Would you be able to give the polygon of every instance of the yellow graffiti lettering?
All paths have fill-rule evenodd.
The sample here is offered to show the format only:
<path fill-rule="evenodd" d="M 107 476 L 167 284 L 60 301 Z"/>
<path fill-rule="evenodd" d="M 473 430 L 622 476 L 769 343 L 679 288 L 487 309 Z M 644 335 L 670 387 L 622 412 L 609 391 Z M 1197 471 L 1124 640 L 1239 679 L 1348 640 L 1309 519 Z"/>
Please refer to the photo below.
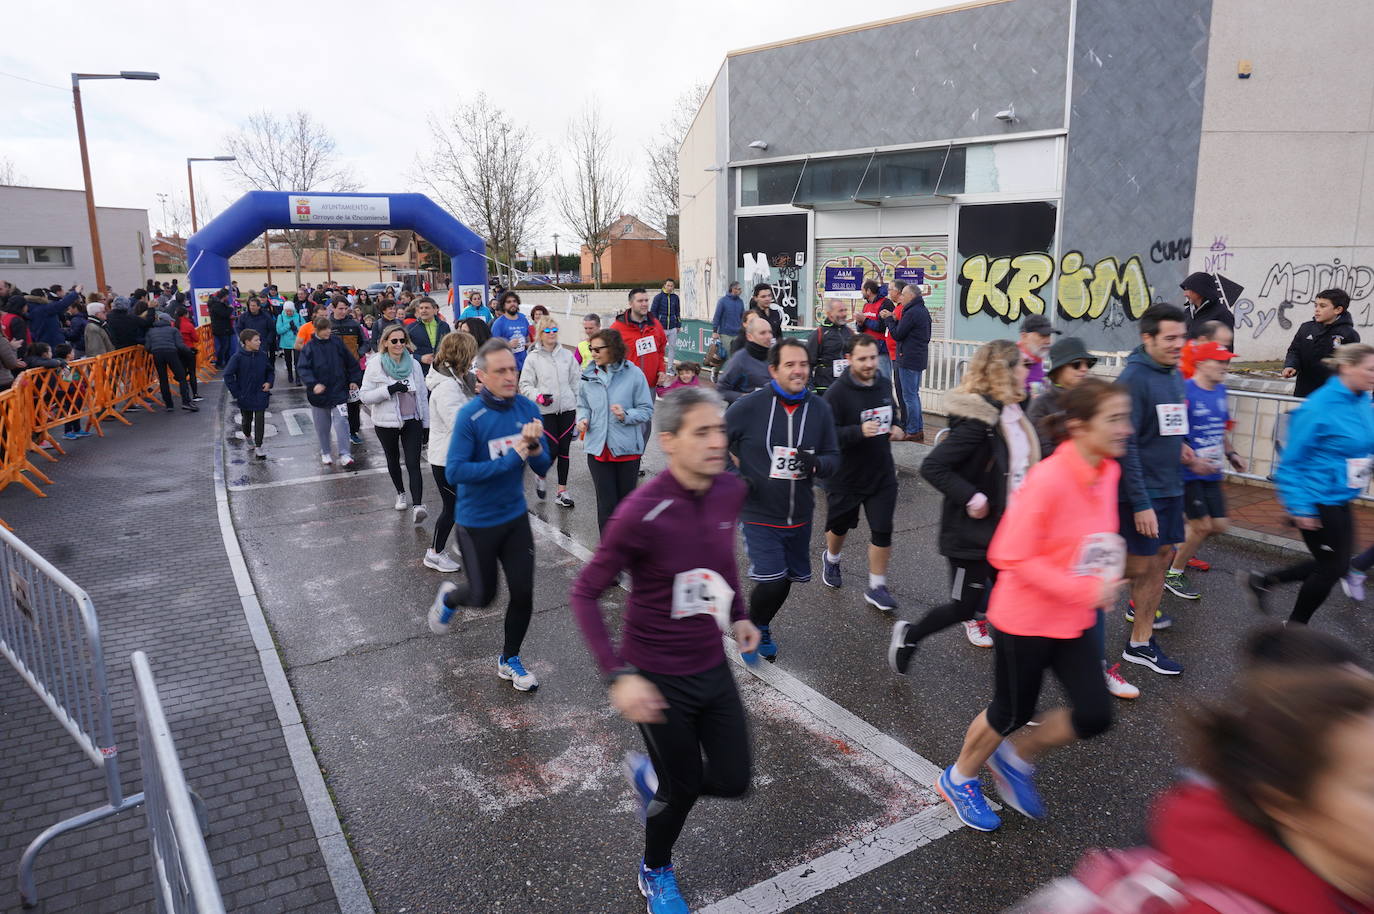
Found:
<path fill-rule="evenodd" d="M 1150 292 L 1139 256 L 1132 256 L 1122 268 L 1114 257 L 1107 257 L 1096 264 L 1091 288 L 1092 302 L 1091 315 L 1094 319 L 1102 314 L 1113 297 L 1120 298 L 1130 319 L 1138 320 L 1151 305 Z"/>
<path fill-rule="evenodd" d="M 961 276 L 968 283 L 965 293 L 964 313 L 971 316 L 982 310 L 985 302 L 990 310 L 1008 321 L 1014 321 L 1015 317 L 1009 315 L 1009 303 L 1007 294 L 998 287 L 1010 270 L 1011 258 L 1001 258 L 990 261 L 986 255 L 978 255 L 964 261 Z"/>
<path fill-rule="evenodd" d="M 1036 293 L 1053 277 L 1054 261 L 1048 254 L 1031 253 L 1020 255 L 1011 260 L 1011 277 L 1006 292 L 1010 305 L 1010 320 L 1017 320 L 1022 310 L 1035 314 L 1044 314 L 1046 301 Z"/>
<path fill-rule="evenodd" d="M 1091 305 L 1088 289 L 1088 284 L 1093 275 L 1093 271 L 1083 265 L 1085 260 L 1080 252 L 1072 251 L 1065 254 L 1061 261 L 1057 300 L 1061 312 L 1070 319 L 1080 319 L 1086 316 Z"/>

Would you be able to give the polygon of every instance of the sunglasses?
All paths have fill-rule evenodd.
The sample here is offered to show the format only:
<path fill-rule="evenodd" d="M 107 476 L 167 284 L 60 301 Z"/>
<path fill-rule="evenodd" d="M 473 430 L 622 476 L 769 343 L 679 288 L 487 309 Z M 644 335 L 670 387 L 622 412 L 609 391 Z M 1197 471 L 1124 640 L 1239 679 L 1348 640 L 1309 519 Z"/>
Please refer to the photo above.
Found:
<path fill-rule="evenodd" d="M 559 328 L 546 328 L 541 332 L 547 334 L 555 334 L 559 332 Z"/>
<path fill-rule="evenodd" d="M 405 338 L 393 338 L 388 340 L 387 339 L 387 343 L 393 345 L 405 345 Z"/>
<path fill-rule="evenodd" d="M 1027 360 L 1023 360 L 1021 363 L 1022 367 L 1029 369 L 1033 369 L 1037 363 L 1033 361 Z"/>
<path fill-rule="evenodd" d="M 598 353 L 608 348 L 605 344 L 601 346 L 593 346 L 589 347 L 589 350 L 594 353 Z"/>
<path fill-rule="evenodd" d="M 1092 367 L 1093 363 L 1085 360 L 1076 360 L 1069 363 L 1069 367 L 1080 370 L 1086 370 Z"/>

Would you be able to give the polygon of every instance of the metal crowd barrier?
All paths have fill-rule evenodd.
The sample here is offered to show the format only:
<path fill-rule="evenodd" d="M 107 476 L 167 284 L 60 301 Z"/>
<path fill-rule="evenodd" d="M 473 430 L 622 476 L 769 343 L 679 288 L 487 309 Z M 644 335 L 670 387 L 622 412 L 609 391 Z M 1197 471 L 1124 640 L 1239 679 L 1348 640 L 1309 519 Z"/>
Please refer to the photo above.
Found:
<path fill-rule="evenodd" d="M 203 836 L 209 831 L 203 800 L 187 786 L 146 654 L 137 650 L 132 657 L 137 696 L 138 738 L 157 907 L 159 914 L 222 914 L 225 910 Z"/>

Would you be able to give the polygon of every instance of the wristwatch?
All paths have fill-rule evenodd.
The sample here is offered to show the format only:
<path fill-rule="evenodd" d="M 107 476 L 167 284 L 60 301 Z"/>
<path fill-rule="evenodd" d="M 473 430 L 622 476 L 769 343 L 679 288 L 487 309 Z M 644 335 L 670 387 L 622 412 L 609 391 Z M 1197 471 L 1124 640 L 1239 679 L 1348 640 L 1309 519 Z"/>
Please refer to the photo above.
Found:
<path fill-rule="evenodd" d="M 625 665 L 610 672 L 605 679 L 605 683 L 608 688 L 614 685 L 621 677 L 631 675 L 638 675 L 639 671 L 634 667 L 629 665 Z"/>

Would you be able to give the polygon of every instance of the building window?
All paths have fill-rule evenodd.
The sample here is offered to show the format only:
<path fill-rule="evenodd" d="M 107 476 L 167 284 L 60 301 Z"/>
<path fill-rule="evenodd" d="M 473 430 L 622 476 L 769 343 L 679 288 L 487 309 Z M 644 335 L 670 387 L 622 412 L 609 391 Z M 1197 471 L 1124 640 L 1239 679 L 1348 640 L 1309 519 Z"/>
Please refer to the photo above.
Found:
<path fill-rule="evenodd" d="M 802 162 L 784 163 L 747 167 L 740 170 L 741 206 L 791 204 L 802 169 Z"/>
<path fill-rule="evenodd" d="M 627 236 L 631 234 L 633 230 L 633 223 L 626 222 L 622 229 L 622 236 Z"/>
<path fill-rule="evenodd" d="M 55 246 L 32 246 L 0 245 L 0 264 L 11 265 L 28 264 L 50 266 L 72 266 L 72 248 Z"/>
<path fill-rule="evenodd" d="M 5 246 L 0 248 L 0 263 L 7 264 L 21 264 L 27 262 L 26 248 L 15 246 Z"/>
<path fill-rule="evenodd" d="M 381 236 L 379 240 L 379 247 L 381 251 L 388 252 L 393 250 L 395 246 L 395 239 L 390 236 Z"/>
<path fill-rule="evenodd" d="M 963 146 L 830 158 L 815 158 L 807 161 L 745 167 L 740 170 L 741 206 L 788 204 L 807 205 L 899 197 L 912 197 L 963 193 L 965 180 L 966 150 Z"/>
<path fill-rule="evenodd" d="M 858 195 L 860 199 L 926 196 L 934 194 L 956 194 L 964 192 L 966 165 L 966 147 L 953 147 L 917 150 L 880 154 L 875 157 Z"/>
<path fill-rule="evenodd" d="M 37 264 L 60 265 L 70 265 L 72 260 L 70 247 L 29 247 L 30 262 Z"/>

